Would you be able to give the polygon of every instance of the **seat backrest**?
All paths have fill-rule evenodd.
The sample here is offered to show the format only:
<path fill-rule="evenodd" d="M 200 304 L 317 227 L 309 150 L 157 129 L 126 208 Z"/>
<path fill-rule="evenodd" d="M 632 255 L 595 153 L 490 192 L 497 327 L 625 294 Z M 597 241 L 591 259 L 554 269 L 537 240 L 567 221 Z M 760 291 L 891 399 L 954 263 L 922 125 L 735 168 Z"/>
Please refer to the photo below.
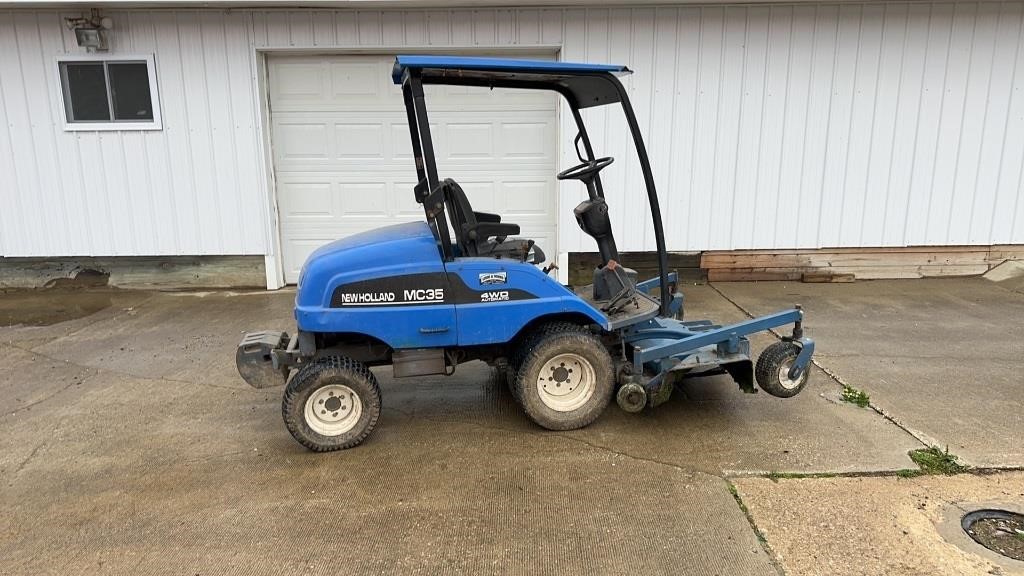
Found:
<path fill-rule="evenodd" d="M 448 211 L 452 218 L 452 224 L 458 245 L 463 254 L 467 256 L 476 256 L 478 252 L 476 239 L 469 239 L 468 230 L 476 227 L 477 221 L 468 198 L 461 186 L 453 180 L 449 178 L 444 181 L 447 186 L 446 202 L 448 206 Z"/>

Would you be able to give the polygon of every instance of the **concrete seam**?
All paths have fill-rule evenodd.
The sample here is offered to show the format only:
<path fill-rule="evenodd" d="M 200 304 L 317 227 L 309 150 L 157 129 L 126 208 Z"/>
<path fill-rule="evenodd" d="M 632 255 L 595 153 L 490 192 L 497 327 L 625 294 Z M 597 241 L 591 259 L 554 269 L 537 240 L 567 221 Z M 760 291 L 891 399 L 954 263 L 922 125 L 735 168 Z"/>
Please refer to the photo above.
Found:
<path fill-rule="evenodd" d="M 873 402 L 869 402 L 868 406 L 877 413 L 922 444 L 925 447 L 930 447 L 936 445 L 933 440 L 922 433 L 912 429 L 898 420 L 892 414 L 878 406 Z M 812 357 L 811 360 L 812 364 L 821 370 L 833 381 L 843 387 L 849 387 L 849 385 L 835 372 L 824 366 Z M 710 282 L 707 285 L 723 298 L 734 306 L 749 318 L 756 318 L 753 314 L 723 292 Z M 768 329 L 769 332 L 781 340 L 782 336 L 775 329 Z"/>
<path fill-rule="evenodd" d="M 48 441 L 44 441 L 39 444 L 35 446 L 28 456 L 16 467 L 13 474 L 16 475 L 20 473 L 36 456 L 41 449 L 48 444 Z"/>
<path fill-rule="evenodd" d="M 761 547 L 769 558 L 769 562 L 780 576 L 785 576 L 785 571 L 779 559 L 774 552 L 768 542 L 767 538 L 757 525 L 753 516 L 749 509 L 743 501 L 735 485 L 727 478 L 723 478 L 727 485 L 727 488 L 755 535 Z"/>
<path fill-rule="evenodd" d="M 627 452 L 618 450 L 582 439 L 558 433 L 552 435 L 562 439 L 582 444 L 597 450 L 638 461 L 665 466 L 687 474 L 702 473 L 698 471 L 687 469 L 677 464 L 661 460 L 634 455 Z M 723 478 L 716 474 L 707 474 L 711 476 Z"/>
<path fill-rule="evenodd" d="M 11 415 L 15 415 L 20 412 L 31 408 L 49 400 L 59 395 L 80 382 L 73 381 L 60 389 L 45 397 L 20 407 L 9 414 Z M 94 371 L 89 377 L 95 376 L 98 373 Z"/>

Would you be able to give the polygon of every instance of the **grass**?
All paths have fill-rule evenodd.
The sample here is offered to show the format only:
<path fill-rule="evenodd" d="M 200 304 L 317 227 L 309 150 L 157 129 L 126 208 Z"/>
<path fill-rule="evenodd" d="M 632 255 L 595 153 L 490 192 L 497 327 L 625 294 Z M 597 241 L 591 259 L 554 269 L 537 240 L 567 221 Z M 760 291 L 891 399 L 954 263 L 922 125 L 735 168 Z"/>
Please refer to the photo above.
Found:
<path fill-rule="evenodd" d="M 944 450 L 936 446 L 926 448 L 909 451 L 910 458 L 920 467 L 920 475 L 953 475 L 965 472 L 969 470 L 969 466 L 959 463 L 958 458 L 949 452 L 948 447 Z"/>
<path fill-rule="evenodd" d="M 841 399 L 846 402 L 854 404 L 862 408 L 869 406 L 870 402 L 870 396 L 865 392 L 844 384 L 841 396 Z"/>

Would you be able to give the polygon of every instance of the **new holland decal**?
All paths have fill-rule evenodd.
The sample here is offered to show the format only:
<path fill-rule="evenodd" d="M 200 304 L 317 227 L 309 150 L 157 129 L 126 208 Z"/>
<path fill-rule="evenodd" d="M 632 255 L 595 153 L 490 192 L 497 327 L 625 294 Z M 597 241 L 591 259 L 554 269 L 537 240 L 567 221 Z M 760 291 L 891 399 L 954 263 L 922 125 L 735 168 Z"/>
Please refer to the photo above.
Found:
<path fill-rule="evenodd" d="M 429 289 L 405 289 L 396 294 L 396 292 L 341 292 L 337 294 L 337 298 L 339 306 L 353 305 L 368 306 L 391 305 L 434 304 L 444 302 L 444 288 L 431 288 Z"/>
<path fill-rule="evenodd" d="M 501 272 L 480 273 L 478 276 L 480 285 L 484 285 L 505 284 L 507 280 L 507 273 L 503 271 Z"/>

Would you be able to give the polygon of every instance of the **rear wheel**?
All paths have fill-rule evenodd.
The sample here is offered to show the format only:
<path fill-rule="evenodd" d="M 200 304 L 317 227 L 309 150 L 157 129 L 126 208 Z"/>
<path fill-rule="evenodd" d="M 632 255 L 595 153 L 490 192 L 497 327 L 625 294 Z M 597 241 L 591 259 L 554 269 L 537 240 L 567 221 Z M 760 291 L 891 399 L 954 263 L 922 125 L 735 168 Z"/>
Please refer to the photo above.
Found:
<path fill-rule="evenodd" d="M 346 357 L 334 356 L 321 359 L 305 366 L 291 380 L 286 388 L 282 405 L 282 411 L 286 427 L 297 441 L 311 450 L 321 452 L 345 449 L 358 445 L 370 434 L 380 416 L 381 400 L 379 387 L 373 374 L 362 364 Z"/>
<path fill-rule="evenodd" d="M 594 421 L 608 405 L 614 391 L 614 371 L 611 357 L 599 339 L 579 326 L 561 323 L 559 328 L 543 329 L 526 354 L 518 370 L 515 385 L 515 395 L 529 417 L 540 426 L 553 430 L 569 430 L 583 427 Z"/>

